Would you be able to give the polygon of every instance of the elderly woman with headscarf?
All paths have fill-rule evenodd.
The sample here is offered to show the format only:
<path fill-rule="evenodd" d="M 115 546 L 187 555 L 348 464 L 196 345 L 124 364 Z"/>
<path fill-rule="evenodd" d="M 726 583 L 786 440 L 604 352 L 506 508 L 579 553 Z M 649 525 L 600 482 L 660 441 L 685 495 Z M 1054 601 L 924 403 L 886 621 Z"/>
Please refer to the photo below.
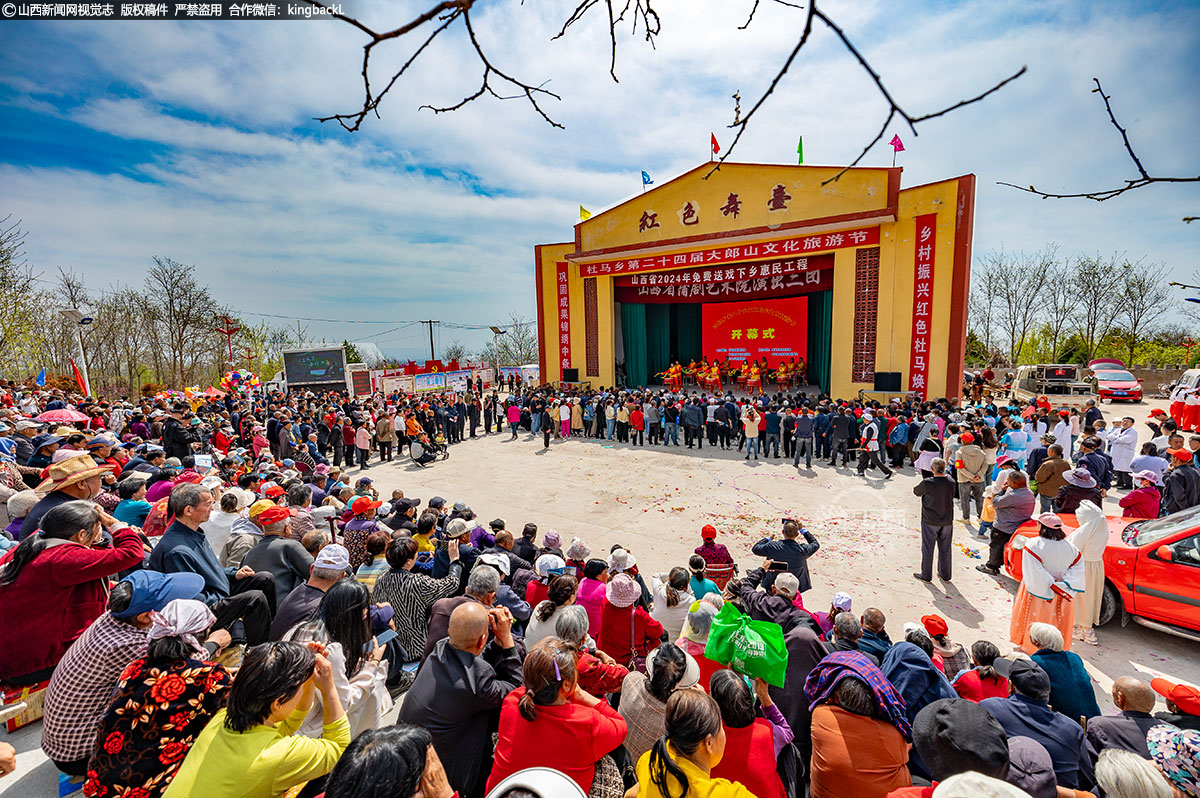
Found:
<path fill-rule="evenodd" d="M 805 682 L 804 691 L 812 713 L 812 732 L 811 793 L 812 797 L 885 795 L 892 790 L 908 786 L 912 783 L 907 766 L 912 729 L 903 698 L 881 671 L 861 652 L 837 652 L 828 656 L 813 668 Z"/>
<path fill-rule="evenodd" d="M 629 674 L 629 670 L 617 663 L 607 654 L 598 648 L 588 634 L 588 621 L 586 609 L 578 605 L 570 605 L 561 609 L 554 618 L 554 635 L 574 648 L 576 655 L 576 666 L 580 687 L 589 693 L 598 696 L 621 691 L 624 678 Z"/>
<path fill-rule="evenodd" d="M 1066 539 L 1061 518 L 1050 512 L 1034 517 L 1039 525 L 1039 536 L 1025 543 L 1022 558 L 1022 580 L 1013 605 L 1013 612 L 1010 628 L 1010 640 L 1031 655 L 1039 648 L 1029 638 L 1029 629 L 1034 623 L 1043 622 L 1052 624 L 1058 628 L 1066 641 L 1065 648 L 1069 650 L 1074 617 L 1074 597 L 1085 590 L 1085 568 L 1083 556 L 1077 547 Z"/>
<path fill-rule="evenodd" d="M 574 570 L 574 574 L 577 580 L 582 580 L 585 574 L 584 573 L 588 558 L 591 552 L 590 548 L 584 541 L 577 537 L 574 537 L 570 546 L 567 549 L 564 557 L 566 566 Z"/>
<path fill-rule="evenodd" d="M 99 726 L 96 749 L 89 762 L 84 794 L 90 797 L 111 794 L 156 798 L 166 789 L 195 740 L 215 713 L 224 706 L 233 679 L 223 666 L 208 662 L 209 654 L 195 638 L 211 627 L 216 618 L 204 603 L 190 599 L 177 599 L 167 604 L 160 612 L 151 612 L 152 624 L 147 633 L 149 644 L 146 655 L 126 667 L 110 705 Z"/>

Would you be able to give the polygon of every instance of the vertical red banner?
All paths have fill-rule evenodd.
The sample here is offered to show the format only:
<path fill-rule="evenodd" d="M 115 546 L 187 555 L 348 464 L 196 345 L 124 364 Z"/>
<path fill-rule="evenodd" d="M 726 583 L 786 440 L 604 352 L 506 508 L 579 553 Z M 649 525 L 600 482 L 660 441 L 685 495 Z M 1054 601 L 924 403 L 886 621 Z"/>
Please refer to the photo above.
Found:
<path fill-rule="evenodd" d="M 915 242 L 912 346 L 909 373 L 910 391 L 917 393 L 923 398 L 927 398 L 932 314 L 932 296 L 934 272 L 934 256 L 936 245 L 936 213 L 917 216 L 915 227 Z"/>
<path fill-rule="evenodd" d="M 557 262 L 556 292 L 558 311 L 558 343 L 557 350 L 559 354 L 560 374 L 562 380 L 562 371 L 571 367 L 570 319 L 569 304 L 569 264 L 565 262 Z"/>

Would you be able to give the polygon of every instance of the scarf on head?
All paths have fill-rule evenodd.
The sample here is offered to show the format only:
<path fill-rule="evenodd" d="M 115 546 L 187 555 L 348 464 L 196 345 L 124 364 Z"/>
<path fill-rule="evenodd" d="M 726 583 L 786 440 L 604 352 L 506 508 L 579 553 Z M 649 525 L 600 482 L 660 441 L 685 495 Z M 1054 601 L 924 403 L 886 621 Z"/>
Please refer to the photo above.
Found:
<path fill-rule="evenodd" d="M 877 706 L 886 719 L 900 730 L 907 740 L 912 740 L 912 727 L 906 715 L 905 701 L 879 669 L 861 652 L 838 651 L 824 658 L 810 673 L 805 684 L 805 693 L 810 703 L 810 711 L 828 699 L 842 679 L 849 677 L 857 678 L 867 684 L 874 694 Z"/>
<path fill-rule="evenodd" d="M 192 599 L 177 599 L 170 602 L 160 611 L 150 612 L 151 625 L 147 633 L 148 639 L 153 640 L 171 636 L 180 636 L 198 652 L 205 652 L 194 635 L 207 629 L 215 622 L 215 617 L 211 610 L 202 602 Z"/>

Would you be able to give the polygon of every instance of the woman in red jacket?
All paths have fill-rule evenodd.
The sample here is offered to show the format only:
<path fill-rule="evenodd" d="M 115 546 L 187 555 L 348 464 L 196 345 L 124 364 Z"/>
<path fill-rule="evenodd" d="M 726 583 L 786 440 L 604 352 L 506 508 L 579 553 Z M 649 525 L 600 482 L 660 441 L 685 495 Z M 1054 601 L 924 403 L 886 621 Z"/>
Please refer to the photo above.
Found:
<path fill-rule="evenodd" d="M 1000 657 L 999 647 L 989 641 L 983 640 L 974 643 L 971 648 L 971 653 L 974 667 L 960 672 L 951 684 L 961 698 L 977 703 L 985 698 L 996 697 L 1008 697 L 1010 692 L 1008 680 L 997 673 L 993 667 L 994 661 Z"/>
<path fill-rule="evenodd" d="M 762 706 L 764 717 L 755 717 L 755 701 L 744 677 L 730 670 L 721 670 L 712 675 L 709 687 L 710 693 L 719 706 L 726 737 L 725 753 L 721 760 L 711 771 L 711 776 L 739 782 L 758 798 L 785 798 L 786 792 L 777 770 L 777 752 L 793 740 L 793 732 L 771 699 L 765 681 L 755 678 L 755 692 Z"/>
<path fill-rule="evenodd" d="M 606 756 L 623 742 L 627 729 L 625 720 L 605 702 L 578 687 L 574 652 L 571 646 L 556 638 L 548 638 L 527 654 L 523 664 L 524 685 L 508 695 L 502 705 L 499 722 L 499 742 L 495 752 L 495 760 L 486 788 L 488 792 L 509 775 L 531 767 L 550 767 L 571 777 L 585 793 L 591 792 L 594 779 L 602 778 L 612 782 L 611 788 L 620 793 L 622 780 L 614 762 Z"/>
<path fill-rule="evenodd" d="M 1128 518 L 1157 518 L 1160 510 L 1161 495 L 1157 485 L 1158 476 L 1153 471 L 1144 470 L 1131 475 L 1137 488 L 1118 500 L 1118 505 L 1124 508 L 1123 517 Z"/>
<path fill-rule="evenodd" d="M 43 515 L 38 533 L 25 537 L 18 546 L 0 559 L 0 603 L 6 610 L 0 614 L 0 651 L 0 682 L 18 685 L 33 685 L 47 679 L 72 642 L 107 609 L 108 578 L 141 563 L 144 551 L 138 533 L 91 502 L 78 500 L 63 503 Z M 102 539 L 102 526 L 112 533 L 113 548 L 92 548 Z"/>
<path fill-rule="evenodd" d="M 596 645 L 618 663 L 645 672 L 645 659 L 649 652 L 660 645 L 664 627 L 636 604 L 641 595 L 641 587 L 627 573 L 618 573 L 606 583 L 606 598 L 601 610 L 601 633 Z"/>

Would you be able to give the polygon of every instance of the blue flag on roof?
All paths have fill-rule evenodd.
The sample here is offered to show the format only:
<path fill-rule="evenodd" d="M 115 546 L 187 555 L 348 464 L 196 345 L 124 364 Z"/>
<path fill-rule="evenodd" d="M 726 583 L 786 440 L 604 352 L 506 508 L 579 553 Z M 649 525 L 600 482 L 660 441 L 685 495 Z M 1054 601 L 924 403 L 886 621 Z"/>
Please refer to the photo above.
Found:
<path fill-rule="evenodd" d="M 37 376 L 36 379 L 36 384 L 39 386 L 44 387 L 46 383 L 46 371 L 44 367 Z"/>
<path fill-rule="evenodd" d="M 653 184 L 653 180 L 650 177 L 647 171 L 644 170 L 641 172 L 643 185 L 649 185 Z"/>

